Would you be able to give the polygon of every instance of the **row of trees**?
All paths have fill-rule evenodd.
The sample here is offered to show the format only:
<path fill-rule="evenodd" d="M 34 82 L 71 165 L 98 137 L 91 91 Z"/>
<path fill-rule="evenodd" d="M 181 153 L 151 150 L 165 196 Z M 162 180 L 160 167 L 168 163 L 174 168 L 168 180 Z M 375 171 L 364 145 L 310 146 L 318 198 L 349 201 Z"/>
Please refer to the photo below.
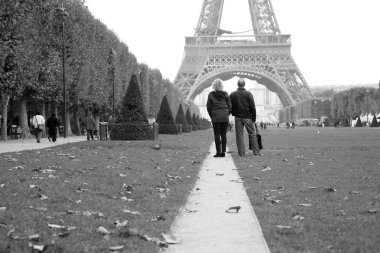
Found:
<path fill-rule="evenodd" d="M 359 88 L 351 88 L 351 89 L 339 92 L 334 92 L 330 90 L 323 93 L 324 96 L 329 95 L 329 97 L 314 96 L 314 98 L 303 101 L 294 106 L 289 107 L 282 110 L 281 109 L 279 118 L 280 122 L 289 122 L 297 120 L 295 119 L 308 118 L 316 118 L 318 119 L 322 116 L 327 116 L 331 120 L 335 122 L 341 122 L 346 126 L 350 125 L 351 120 L 356 118 L 361 115 L 375 114 L 380 112 L 380 88 L 373 88 L 361 87 Z"/>
<path fill-rule="evenodd" d="M 79 120 L 87 110 L 95 111 L 97 116 L 102 115 L 108 117 L 112 112 L 114 101 L 117 113 L 121 108 L 121 101 L 133 72 L 139 69 L 139 80 L 144 106 L 148 116 L 156 118 L 162 98 L 166 94 L 172 109 L 177 108 L 182 101 L 180 91 L 168 80 L 163 78 L 159 70 L 151 68 L 145 64 L 138 63 L 134 54 L 129 51 L 128 46 L 119 40 L 117 36 L 102 23 L 93 17 L 83 2 L 79 0 L 1 0 L 0 7 L 0 104 L 2 118 L 1 139 L 6 139 L 7 122 L 17 115 L 18 123 L 22 130 L 22 136 L 27 138 L 30 133 L 28 126 L 28 117 L 37 110 L 41 111 L 44 116 L 52 112 L 62 116 L 63 90 L 62 80 L 63 72 L 63 55 L 67 56 L 65 63 L 66 68 L 65 72 L 68 114 L 66 120 L 66 127 L 69 133 L 79 134 L 80 129 Z M 17 104 L 16 108 L 9 109 L 9 104 Z M 8 120 L 8 110 L 11 114 Z M 196 111 L 195 105 L 191 108 Z"/>

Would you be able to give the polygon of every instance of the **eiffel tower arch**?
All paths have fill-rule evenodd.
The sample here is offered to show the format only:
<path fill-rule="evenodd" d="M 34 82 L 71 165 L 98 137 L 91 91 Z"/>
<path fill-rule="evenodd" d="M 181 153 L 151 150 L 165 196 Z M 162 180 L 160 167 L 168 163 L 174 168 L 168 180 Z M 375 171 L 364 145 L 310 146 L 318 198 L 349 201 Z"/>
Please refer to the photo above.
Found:
<path fill-rule="evenodd" d="M 174 84 L 179 87 L 186 100 L 192 100 L 205 89 L 211 85 L 212 81 L 217 77 L 226 80 L 236 76 L 256 81 L 265 86 L 272 92 L 276 92 L 284 107 L 292 105 L 299 101 L 311 97 L 310 89 L 291 55 L 291 46 L 290 35 L 281 34 L 273 8 L 270 0 L 248 0 L 254 34 L 249 36 L 235 35 L 231 32 L 220 29 L 220 25 L 223 8 L 224 0 L 204 0 L 199 19 L 194 36 L 185 38 L 184 56 L 180 67 L 175 79 Z"/>

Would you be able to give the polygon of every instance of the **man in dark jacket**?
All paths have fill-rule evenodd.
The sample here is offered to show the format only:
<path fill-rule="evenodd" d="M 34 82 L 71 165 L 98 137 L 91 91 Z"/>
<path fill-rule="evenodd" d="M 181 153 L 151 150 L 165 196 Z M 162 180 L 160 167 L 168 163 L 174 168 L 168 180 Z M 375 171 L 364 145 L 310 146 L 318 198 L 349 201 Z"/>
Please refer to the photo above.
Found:
<path fill-rule="evenodd" d="M 223 87 L 221 79 L 216 79 L 212 84 L 214 91 L 210 92 L 208 97 L 207 104 L 207 110 L 212 122 L 214 132 L 214 136 L 216 148 L 216 155 L 213 157 L 225 157 L 227 138 L 226 134 L 229 122 L 229 116 L 231 109 L 231 103 L 227 92 L 223 91 Z"/>
<path fill-rule="evenodd" d="M 89 113 L 87 117 L 85 119 L 85 124 L 87 135 L 87 140 L 94 140 L 94 132 L 96 128 L 96 124 L 94 119 L 92 115 L 92 113 Z"/>
<path fill-rule="evenodd" d="M 245 84 L 245 81 L 242 77 L 238 82 L 238 89 L 230 94 L 230 97 L 232 105 L 232 110 L 231 114 L 235 117 L 235 124 L 236 140 L 238 151 L 239 156 L 245 156 L 245 148 L 243 135 L 244 131 L 244 127 L 246 128 L 248 133 L 249 139 L 252 144 L 252 149 L 255 156 L 259 156 L 261 155 L 256 136 L 256 130 L 254 126 L 256 119 L 256 111 L 254 99 L 252 94 L 244 88 Z"/>
<path fill-rule="evenodd" d="M 57 118 L 56 117 L 55 113 L 53 113 L 52 112 L 51 117 L 48 118 L 46 125 L 48 128 L 48 138 L 50 142 L 51 140 L 54 142 L 55 142 L 57 138 L 57 130 L 59 126 L 59 123 Z"/>

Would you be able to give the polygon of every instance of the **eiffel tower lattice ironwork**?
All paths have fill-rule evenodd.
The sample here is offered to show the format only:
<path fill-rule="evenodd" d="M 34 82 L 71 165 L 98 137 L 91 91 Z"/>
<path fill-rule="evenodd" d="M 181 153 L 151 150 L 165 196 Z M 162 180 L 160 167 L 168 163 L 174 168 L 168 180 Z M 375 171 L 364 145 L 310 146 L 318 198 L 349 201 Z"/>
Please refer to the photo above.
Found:
<path fill-rule="evenodd" d="M 271 91 L 276 92 L 284 107 L 295 105 L 296 102 L 310 97 L 310 89 L 291 55 L 291 48 L 290 35 L 281 34 L 279 26 L 270 0 L 248 0 L 254 34 L 250 36 L 233 35 L 227 31 L 220 29 L 220 25 L 224 0 L 204 0 L 194 37 L 186 37 L 183 60 L 174 82 L 180 89 L 186 100 L 192 100 L 206 88 L 210 86 L 213 80 L 218 77 L 225 81 L 236 76 L 254 80 L 267 87 Z"/>

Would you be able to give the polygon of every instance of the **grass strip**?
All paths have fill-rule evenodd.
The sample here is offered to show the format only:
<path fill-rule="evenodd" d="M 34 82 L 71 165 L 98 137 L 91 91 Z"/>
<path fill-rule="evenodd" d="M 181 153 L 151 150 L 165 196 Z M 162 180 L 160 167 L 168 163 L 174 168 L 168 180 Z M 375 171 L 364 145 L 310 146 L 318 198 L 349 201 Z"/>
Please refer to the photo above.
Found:
<path fill-rule="evenodd" d="M 120 252 L 157 252 L 159 248 L 156 238 L 163 241 L 161 233 L 167 233 L 181 206 L 186 202 L 188 194 L 195 183 L 200 166 L 207 154 L 213 137 L 211 130 L 174 136 L 160 135 L 161 145 L 159 149 L 154 148 L 159 143 L 152 141 L 90 141 L 63 145 L 48 149 L 0 154 L 0 252 L 29 252 L 33 251 L 54 252 L 108 252 L 118 248 Z"/>
<path fill-rule="evenodd" d="M 258 218 L 271 252 L 377 252 L 380 248 L 380 224 L 379 220 L 380 202 L 380 152 L 379 129 L 363 128 L 359 129 L 345 128 L 311 128 L 282 129 L 271 128 L 262 132 L 264 148 L 262 157 L 254 157 L 250 151 L 246 153 L 246 157 L 239 157 L 237 153 L 234 134 L 229 135 L 230 148 L 240 176 L 244 179 L 244 185 L 252 205 Z"/>

